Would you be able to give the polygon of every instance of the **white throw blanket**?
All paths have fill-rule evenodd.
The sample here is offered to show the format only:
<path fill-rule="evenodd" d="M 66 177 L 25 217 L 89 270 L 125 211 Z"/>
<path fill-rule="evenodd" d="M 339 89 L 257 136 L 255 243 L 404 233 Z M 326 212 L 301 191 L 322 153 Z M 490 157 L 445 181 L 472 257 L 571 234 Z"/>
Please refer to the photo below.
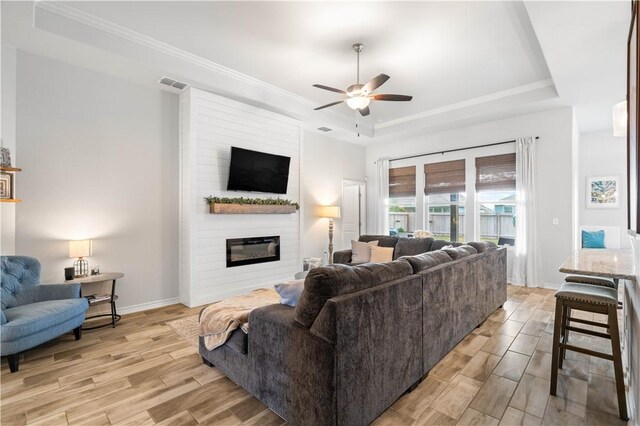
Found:
<path fill-rule="evenodd" d="M 234 330 L 240 327 L 244 332 L 248 334 L 249 328 L 248 320 L 250 312 L 254 309 L 265 306 L 279 303 L 280 297 L 273 287 L 255 290 L 248 294 L 233 297 L 210 305 L 204 309 L 200 317 L 200 336 L 204 337 L 204 344 L 208 350 L 212 350 L 224 344 L 228 339 Z"/>

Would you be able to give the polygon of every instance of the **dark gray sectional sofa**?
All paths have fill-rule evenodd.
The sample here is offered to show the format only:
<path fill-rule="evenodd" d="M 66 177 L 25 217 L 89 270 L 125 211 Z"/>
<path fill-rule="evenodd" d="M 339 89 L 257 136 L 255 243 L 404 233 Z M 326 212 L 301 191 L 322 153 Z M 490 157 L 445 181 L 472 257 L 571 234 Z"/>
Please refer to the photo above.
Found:
<path fill-rule="evenodd" d="M 200 338 L 200 353 L 205 363 L 216 366 L 232 380 L 246 389 L 291 424 L 328 425 L 362 425 L 370 423 L 405 392 L 421 381 L 433 366 L 507 299 L 506 278 L 506 250 L 482 243 L 472 243 L 460 247 L 401 257 L 389 263 L 352 266 L 337 264 L 311 270 L 306 279 L 304 290 L 296 308 L 283 305 L 272 305 L 254 310 L 250 316 L 250 331 L 248 336 L 238 328 L 226 344 L 209 352 Z"/>

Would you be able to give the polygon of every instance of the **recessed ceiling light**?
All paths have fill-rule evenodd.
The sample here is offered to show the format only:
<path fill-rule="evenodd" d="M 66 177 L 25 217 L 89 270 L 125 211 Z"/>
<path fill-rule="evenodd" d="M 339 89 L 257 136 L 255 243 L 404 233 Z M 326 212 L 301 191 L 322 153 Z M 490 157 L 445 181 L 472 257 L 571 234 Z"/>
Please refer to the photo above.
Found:
<path fill-rule="evenodd" d="M 333 129 L 326 127 L 322 126 L 324 127 L 320 127 L 316 130 L 319 130 L 323 132 L 329 132 L 333 130 Z"/>

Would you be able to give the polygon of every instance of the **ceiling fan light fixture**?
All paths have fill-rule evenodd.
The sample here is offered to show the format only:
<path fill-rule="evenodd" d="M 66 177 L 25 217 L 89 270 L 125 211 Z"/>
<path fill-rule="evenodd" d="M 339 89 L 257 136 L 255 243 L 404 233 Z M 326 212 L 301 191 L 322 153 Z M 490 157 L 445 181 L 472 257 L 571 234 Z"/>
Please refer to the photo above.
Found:
<path fill-rule="evenodd" d="M 347 105 L 352 109 L 357 110 L 365 108 L 369 105 L 370 101 L 371 100 L 367 97 L 363 96 L 353 96 L 355 97 L 351 97 L 346 100 Z"/>

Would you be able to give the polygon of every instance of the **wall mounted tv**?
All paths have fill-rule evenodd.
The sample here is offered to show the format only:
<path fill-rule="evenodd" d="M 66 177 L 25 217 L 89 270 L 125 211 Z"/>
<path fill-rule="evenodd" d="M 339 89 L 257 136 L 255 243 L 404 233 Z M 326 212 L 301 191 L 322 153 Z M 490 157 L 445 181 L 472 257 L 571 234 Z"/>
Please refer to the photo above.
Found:
<path fill-rule="evenodd" d="M 290 162 L 290 157 L 271 154 L 234 147 L 231 147 L 231 155 L 229 176 L 227 190 L 260 192 L 282 194 L 286 194 L 287 190 Z"/>

